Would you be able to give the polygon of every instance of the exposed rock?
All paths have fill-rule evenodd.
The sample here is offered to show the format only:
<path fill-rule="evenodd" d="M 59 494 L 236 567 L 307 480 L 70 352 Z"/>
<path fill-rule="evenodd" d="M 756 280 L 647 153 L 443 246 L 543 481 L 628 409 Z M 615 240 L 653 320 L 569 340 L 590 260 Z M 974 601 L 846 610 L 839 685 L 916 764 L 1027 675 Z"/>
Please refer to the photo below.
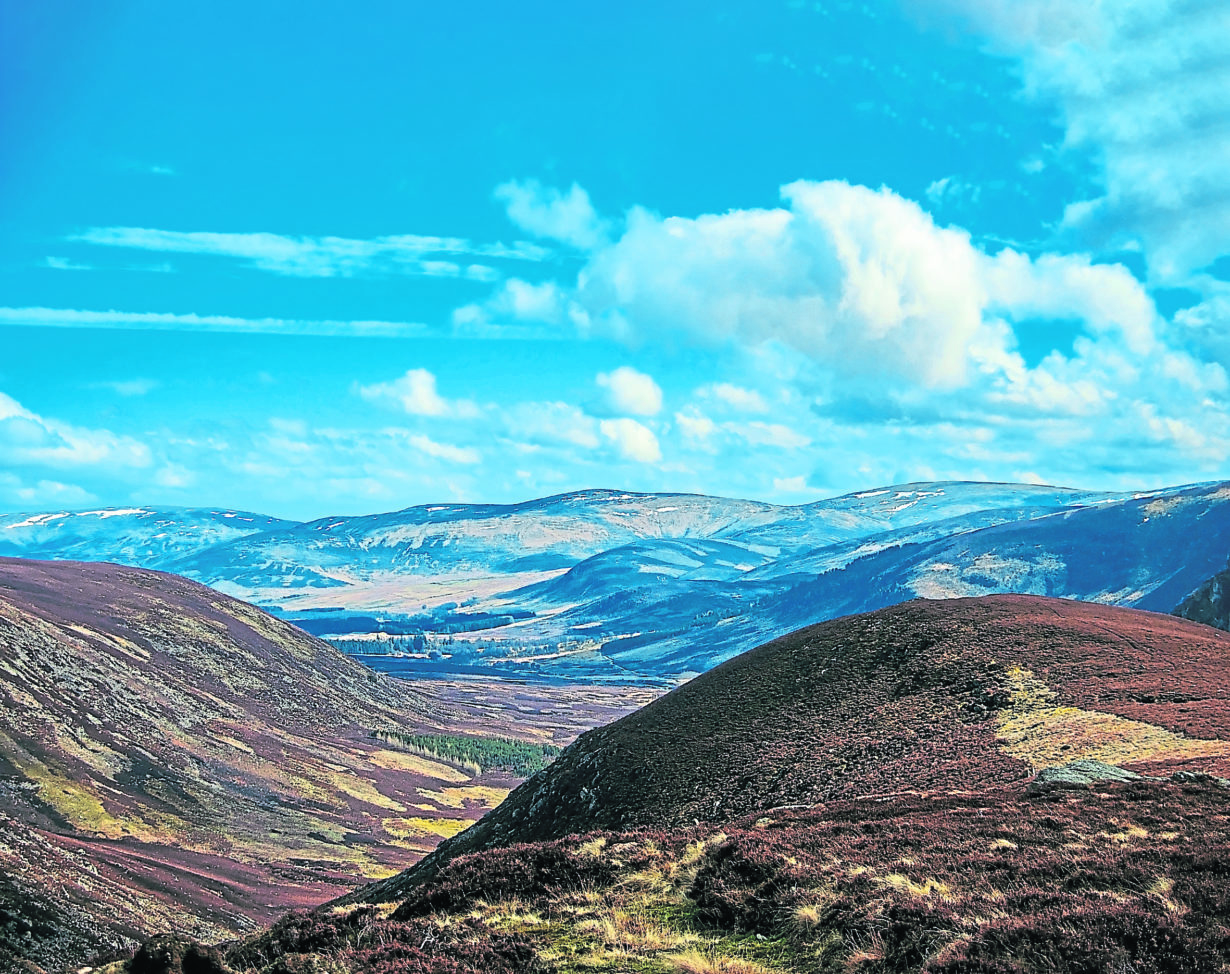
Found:
<path fill-rule="evenodd" d="M 1142 779 L 1141 775 L 1107 763 L 1093 759 L 1080 759 L 1061 765 L 1042 769 L 1030 784 L 1028 790 L 1032 792 L 1041 791 L 1053 786 L 1065 785 L 1076 786 L 1086 786 L 1101 782 L 1122 782 Z"/>
<path fill-rule="evenodd" d="M 1174 611 L 1174 615 L 1217 628 L 1230 631 L 1230 566 L 1227 569 L 1210 578 L 1184 599 Z"/>

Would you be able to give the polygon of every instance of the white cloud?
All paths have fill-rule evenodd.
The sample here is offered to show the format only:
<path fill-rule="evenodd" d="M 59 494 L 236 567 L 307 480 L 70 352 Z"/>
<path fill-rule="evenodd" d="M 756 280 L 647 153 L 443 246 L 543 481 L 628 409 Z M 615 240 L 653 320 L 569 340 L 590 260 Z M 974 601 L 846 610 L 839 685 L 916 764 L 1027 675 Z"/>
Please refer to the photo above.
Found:
<path fill-rule="evenodd" d="M 555 240 L 581 250 L 591 250 L 606 242 L 607 227 L 595 211 L 585 190 L 574 182 L 566 193 L 552 187 L 546 187 L 535 180 L 518 181 L 514 180 L 497 186 L 494 194 L 497 200 L 504 203 L 508 217 L 518 227 L 538 237 Z"/>
<path fill-rule="evenodd" d="M 519 440 L 526 440 L 534 444 L 567 444 L 593 450 L 600 445 L 599 433 L 597 421 L 572 404 L 560 402 L 524 402 L 513 405 L 504 411 L 503 418 L 510 435 Z"/>
<path fill-rule="evenodd" d="M 408 437 L 408 442 L 416 449 L 427 456 L 461 464 L 478 464 L 482 458 L 480 453 L 475 449 L 440 443 L 422 434 L 413 434 Z"/>
<path fill-rule="evenodd" d="M 109 430 L 81 427 L 34 413 L 6 394 L 0 392 L 0 459 L 7 466 L 30 465 L 63 468 L 99 466 L 115 472 L 133 468 L 142 469 L 150 466 L 152 459 L 149 448 L 134 438 L 115 434 Z"/>
<path fill-rule="evenodd" d="M 718 425 L 711 419 L 694 406 L 690 406 L 674 415 L 675 421 L 685 438 L 699 445 L 705 446 L 719 431 Z"/>
<path fill-rule="evenodd" d="M 393 402 L 411 415 L 468 419 L 480 416 L 482 412 L 474 401 L 461 399 L 449 400 L 438 394 L 436 376 L 425 368 L 409 369 L 403 376 L 392 381 L 356 386 L 356 391 L 364 400 Z"/>
<path fill-rule="evenodd" d="M 766 413 L 769 407 L 760 393 L 729 383 L 714 383 L 697 390 L 697 395 L 705 399 L 715 400 L 736 411 L 747 413 Z"/>
<path fill-rule="evenodd" d="M 661 411 L 663 400 L 662 391 L 652 377 L 627 366 L 622 366 L 608 373 L 599 373 L 596 377 L 597 384 L 606 390 L 611 408 L 618 413 L 642 416 L 652 416 Z"/>
<path fill-rule="evenodd" d="M 1230 250 L 1225 228 L 1230 223 L 1230 101 L 1225 96 L 1230 87 L 1230 6 L 1217 0 L 913 0 L 913 6 L 928 16 L 954 17 L 980 34 L 995 53 L 1020 59 L 1027 96 L 1055 103 L 1061 110 L 1067 148 L 1087 152 L 1100 168 L 1101 193 L 1068 206 L 1064 226 L 1087 245 L 1104 249 L 1143 247 L 1153 280 L 1177 283 Z"/>
<path fill-rule="evenodd" d="M 738 435 L 751 444 L 792 450 L 804 447 L 812 443 L 810 438 L 782 424 L 774 424 L 755 421 L 741 424 L 735 423 L 725 424 L 725 428 Z"/>
<path fill-rule="evenodd" d="M 187 468 L 179 464 L 170 463 L 158 469 L 154 476 L 154 483 L 161 487 L 172 488 L 183 488 L 193 486 L 197 479 L 195 474 Z"/>
<path fill-rule="evenodd" d="M 280 319 L 268 318 L 254 319 L 229 316 L 107 310 L 59 309 L 40 307 L 0 307 L 0 324 L 22 326 L 49 327 L 253 333 L 296 335 L 338 335 L 408 337 L 424 334 L 428 329 L 422 324 L 405 322 Z"/>
<path fill-rule="evenodd" d="M 915 203 L 884 189 L 878 191 L 837 181 L 817 183 L 799 181 L 782 188 L 786 208 L 736 211 L 694 218 L 660 217 L 640 209 L 630 213 L 625 236 L 593 256 L 579 276 L 577 297 L 597 323 L 618 334 L 648 341 L 680 331 L 711 344 L 731 341 L 754 347 L 771 341 L 790 347 L 827 369 L 842 384 L 893 380 L 938 389 L 960 388 L 985 372 L 1002 370 L 1015 340 L 1000 320 L 1042 316 L 1073 318 L 1089 332 L 1120 332 L 1137 351 L 1151 347 L 1156 311 L 1144 290 L 1123 267 L 1094 265 L 1084 256 L 1046 255 L 1036 261 L 1008 249 L 992 256 L 975 246 L 963 229 L 939 226 Z"/>
<path fill-rule="evenodd" d="M 67 258 L 52 256 L 47 256 L 44 261 L 44 266 L 50 269 L 60 270 L 81 271 L 88 271 L 96 269 L 92 265 L 80 262 Z"/>
<path fill-rule="evenodd" d="M 477 244 L 464 239 L 416 235 L 396 235 L 365 239 L 333 237 L 294 237 L 265 232 L 246 233 L 179 231 L 132 227 L 95 227 L 69 238 L 76 242 L 165 253 L 185 253 L 241 260 L 253 268 L 281 275 L 301 277 L 350 277 L 364 275 L 409 275 L 495 281 L 500 275 L 492 266 L 472 262 L 470 258 L 541 261 L 550 253 L 536 244 Z"/>
<path fill-rule="evenodd" d="M 634 420 L 626 418 L 601 420 L 600 427 L 602 434 L 615 445 L 621 456 L 627 459 L 643 463 L 653 463 L 661 460 L 662 454 L 656 435 L 649 428 Z"/>
<path fill-rule="evenodd" d="M 456 334 L 478 337 L 558 337 L 560 326 L 566 323 L 578 324 L 577 310 L 565 290 L 553 281 L 533 283 L 516 278 L 506 279 L 484 302 L 465 305 L 453 310 L 452 323 Z"/>

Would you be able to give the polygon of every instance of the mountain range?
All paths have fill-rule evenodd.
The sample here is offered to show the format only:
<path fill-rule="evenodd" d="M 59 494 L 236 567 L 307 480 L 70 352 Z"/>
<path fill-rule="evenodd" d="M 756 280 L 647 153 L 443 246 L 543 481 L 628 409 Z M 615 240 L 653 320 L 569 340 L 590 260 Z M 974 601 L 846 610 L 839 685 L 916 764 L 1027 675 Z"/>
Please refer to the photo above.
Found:
<path fill-rule="evenodd" d="M 290 522 L 244 512 L 145 508 L 10 515 L 0 518 L 0 552 L 26 557 L 107 560 L 176 572 L 269 609 L 392 673 L 415 675 L 461 671 L 598 680 L 677 680 L 703 671 L 790 628 L 910 599 L 1022 592 L 1168 611 L 1224 566 L 1230 547 L 1230 484 L 1204 484 L 1125 494 L 1022 485 L 960 482 L 899 485 L 792 507 L 696 495 L 585 491 L 510 505 L 429 504 L 387 514 Z M 411 652 L 396 638 L 420 636 L 424 652 Z"/>

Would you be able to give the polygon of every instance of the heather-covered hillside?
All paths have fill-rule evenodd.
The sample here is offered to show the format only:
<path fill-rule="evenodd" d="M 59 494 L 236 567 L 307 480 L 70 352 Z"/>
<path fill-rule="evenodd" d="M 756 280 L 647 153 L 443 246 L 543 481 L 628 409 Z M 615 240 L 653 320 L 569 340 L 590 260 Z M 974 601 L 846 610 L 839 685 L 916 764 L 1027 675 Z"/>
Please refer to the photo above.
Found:
<path fill-rule="evenodd" d="M 737 658 L 624 719 L 583 737 L 491 814 L 405 874 L 370 885 L 320 911 L 288 915 L 267 931 L 212 950 L 173 938 L 150 943 L 113 973 L 327 971 L 343 974 L 907 974 L 1105 974 L 1212 974 L 1230 966 L 1230 828 L 1230 681 L 1230 635 L 1168 616 L 1035 597 L 1006 596 L 909 604 L 809 627 Z"/>
<path fill-rule="evenodd" d="M 619 714 L 580 694 L 542 690 L 530 698 L 477 682 L 452 695 L 441 684 L 422 695 L 405 682 L 379 676 L 325 643 L 247 604 L 176 576 L 104 564 L 0 559 L 0 953 L 30 958 L 55 970 L 167 928 L 211 940 L 256 928 L 291 907 L 316 905 L 364 880 L 395 873 L 498 803 L 519 779 L 508 754 L 545 753 L 536 741 L 566 743 L 593 713 Z M 501 711 L 542 715 L 538 727 L 519 729 Z M 513 732 L 528 738 L 528 745 L 492 742 L 490 736 Z M 435 749 L 414 744 L 424 734 Z"/>
<path fill-rule="evenodd" d="M 1230 776 L 1230 635 L 1166 615 L 1029 596 L 992 596 L 975 599 L 919 601 L 801 629 L 721 665 L 623 720 L 583 735 L 550 769 L 528 782 L 476 826 L 443 845 L 421 868 L 449 856 L 511 842 L 556 838 L 585 830 L 727 821 L 766 808 L 895 793 L 1021 787 L 1043 768 L 1089 758 L 1155 776 L 1188 769 Z"/>

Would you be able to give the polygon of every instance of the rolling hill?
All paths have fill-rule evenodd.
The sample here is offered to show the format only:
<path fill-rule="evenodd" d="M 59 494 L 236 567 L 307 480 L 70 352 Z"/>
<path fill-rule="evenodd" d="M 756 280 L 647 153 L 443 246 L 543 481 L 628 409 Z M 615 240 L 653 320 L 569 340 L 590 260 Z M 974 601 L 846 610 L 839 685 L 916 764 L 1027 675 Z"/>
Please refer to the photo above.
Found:
<path fill-rule="evenodd" d="M 235 539 L 292 526 L 295 522 L 242 511 L 205 509 L 133 507 L 71 512 L 64 511 L 0 515 L 0 556 L 51 559 L 106 561 L 153 569 L 168 567 L 171 562 Z"/>
<path fill-rule="evenodd" d="M 804 628 L 722 664 L 626 718 L 583 735 L 551 767 L 522 786 L 476 825 L 442 845 L 417 868 L 422 875 L 450 857 L 493 846 L 556 838 L 593 829 L 674 827 L 699 821 L 724 822 L 770 808 L 912 791 L 980 790 L 1022 787 L 1043 769 L 1089 758 L 1152 777 L 1190 770 L 1230 777 L 1230 635 L 1165 615 L 1029 596 L 914 602 Z M 380 887 L 382 897 L 410 878 L 403 875 Z"/>
<path fill-rule="evenodd" d="M 995 596 L 907 604 L 807 627 L 737 657 L 622 720 L 585 735 L 501 805 L 406 873 L 367 886 L 318 912 L 289 914 L 266 931 L 213 950 L 174 936 L 153 941 L 131 962 L 107 971 L 359 972 L 433 974 L 837 974 L 1042 974 L 1131 971 L 1141 974 L 1209 974 L 1230 965 L 1230 822 L 1230 635 L 1171 616 L 1032 596 Z"/>

